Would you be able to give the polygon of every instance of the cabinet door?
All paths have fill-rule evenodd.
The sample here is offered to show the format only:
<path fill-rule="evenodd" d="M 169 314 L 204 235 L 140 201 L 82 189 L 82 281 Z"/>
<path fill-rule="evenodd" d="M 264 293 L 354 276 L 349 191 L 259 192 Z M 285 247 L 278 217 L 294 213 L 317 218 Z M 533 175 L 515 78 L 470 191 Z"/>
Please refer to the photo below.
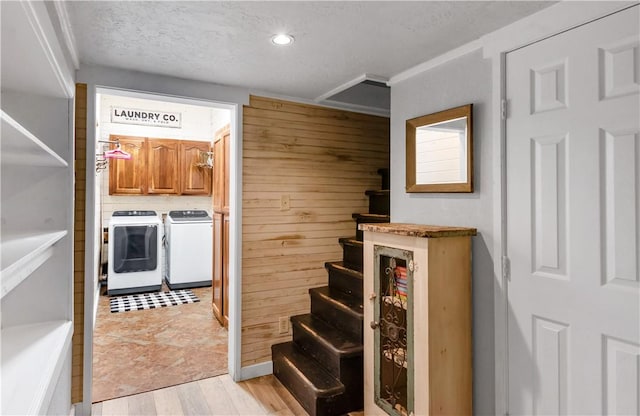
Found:
<path fill-rule="evenodd" d="M 146 142 L 145 138 L 124 136 L 110 136 L 110 140 L 114 141 L 118 140 L 122 150 L 130 154 L 132 158 L 128 160 L 120 159 L 110 159 L 109 188 L 109 194 L 121 194 L 140 195 L 146 193 L 147 183 L 147 157 Z"/>
<path fill-rule="evenodd" d="M 229 213 L 229 179 L 230 157 L 230 126 L 228 125 L 216 132 L 214 143 L 214 167 L 213 180 L 214 184 L 213 189 L 213 201 L 214 211 L 220 212 Z"/>
<path fill-rule="evenodd" d="M 214 143 L 214 151 L 213 194 L 213 208 L 215 212 L 222 212 L 224 206 L 225 186 L 225 162 L 224 141 L 223 137 L 217 137 Z"/>
<path fill-rule="evenodd" d="M 188 141 L 182 141 L 179 147 L 180 171 L 181 184 L 180 185 L 181 193 L 187 195 L 211 195 L 211 169 L 196 165 L 202 161 L 200 155 L 203 152 L 207 152 L 211 149 L 208 142 Z"/>
<path fill-rule="evenodd" d="M 222 239 L 223 243 L 222 248 L 222 268 L 223 290 L 223 313 L 224 321 L 223 326 L 228 327 L 229 305 L 228 298 L 229 300 L 229 215 L 224 215 L 223 222 L 223 232 Z"/>
<path fill-rule="evenodd" d="M 223 138 L 224 154 L 224 172 L 222 180 L 224 182 L 223 203 L 223 210 L 227 215 L 229 212 L 229 200 L 230 202 L 229 194 L 230 186 L 229 182 L 230 176 L 230 133 L 226 132 Z"/>
<path fill-rule="evenodd" d="M 213 218 L 213 266 L 212 289 L 213 293 L 212 300 L 212 305 L 213 313 L 220 323 L 224 325 L 224 300 L 223 271 L 223 224 L 224 216 L 218 213 L 214 213 Z"/>
<path fill-rule="evenodd" d="M 179 185 L 178 178 L 179 174 L 178 163 L 178 143 L 176 140 L 150 139 L 148 142 L 148 194 L 179 194 Z"/>

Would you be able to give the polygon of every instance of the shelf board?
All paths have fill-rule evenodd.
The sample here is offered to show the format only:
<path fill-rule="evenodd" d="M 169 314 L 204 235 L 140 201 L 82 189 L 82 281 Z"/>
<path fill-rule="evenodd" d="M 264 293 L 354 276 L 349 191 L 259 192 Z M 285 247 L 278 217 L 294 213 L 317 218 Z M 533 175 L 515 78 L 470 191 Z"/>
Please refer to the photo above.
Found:
<path fill-rule="evenodd" d="M 1 276 L 0 281 L 1 285 L 0 294 L 0 299 L 8 293 L 16 287 L 25 279 L 30 275 L 52 255 L 53 251 L 53 246 L 65 236 L 67 235 L 67 230 L 54 232 L 35 234 L 25 234 L 7 238 L 0 245 L 0 260 Z"/>
<path fill-rule="evenodd" d="M 2 157 L 2 163 L 54 167 L 67 167 L 68 163 L 39 139 L 1 109 L 0 111 L 2 122 L 1 126 L 2 134 L 2 143 L 1 147 Z"/>
<path fill-rule="evenodd" d="M 2 328 L 1 332 L 2 342 L 1 374 L 2 380 L 2 405 L 1 414 L 29 415 L 42 414 L 47 410 L 66 357 L 70 347 L 73 330 L 71 321 L 50 321 L 41 323 Z"/>

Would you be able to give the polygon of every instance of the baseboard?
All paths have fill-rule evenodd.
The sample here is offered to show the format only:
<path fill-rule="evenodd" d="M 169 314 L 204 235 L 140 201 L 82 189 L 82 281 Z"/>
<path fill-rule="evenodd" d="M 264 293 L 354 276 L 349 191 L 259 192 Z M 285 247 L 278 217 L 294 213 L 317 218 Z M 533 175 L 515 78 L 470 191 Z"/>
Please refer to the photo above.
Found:
<path fill-rule="evenodd" d="M 267 361 L 269 362 L 265 362 L 241 368 L 239 380 L 238 381 L 246 380 L 262 376 L 268 375 L 273 373 L 273 365 L 272 361 Z"/>

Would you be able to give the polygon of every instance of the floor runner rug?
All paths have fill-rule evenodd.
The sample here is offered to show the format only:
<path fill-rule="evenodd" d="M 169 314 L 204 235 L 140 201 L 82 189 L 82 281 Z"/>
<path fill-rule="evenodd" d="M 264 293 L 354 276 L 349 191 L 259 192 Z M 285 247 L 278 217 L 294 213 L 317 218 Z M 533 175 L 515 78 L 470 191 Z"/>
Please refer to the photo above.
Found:
<path fill-rule="evenodd" d="M 169 306 L 199 302 L 198 298 L 190 289 L 172 291 L 129 295 L 110 298 L 110 309 L 111 313 L 151 309 L 159 308 Z"/>

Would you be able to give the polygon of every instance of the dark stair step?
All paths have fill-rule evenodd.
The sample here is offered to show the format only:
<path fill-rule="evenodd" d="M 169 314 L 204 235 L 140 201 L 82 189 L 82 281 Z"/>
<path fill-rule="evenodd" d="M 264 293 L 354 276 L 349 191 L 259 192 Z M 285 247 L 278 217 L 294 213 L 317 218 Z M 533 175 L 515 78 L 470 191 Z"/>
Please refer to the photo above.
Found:
<path fill-rule="evenodd" d="M 309 289 L 311 300 L 311 313 L 340 330 L 344 331 L 361 341 L 363 336 L 363 309 L 362 300 L 344 293 L 338 290 L 334 290 L 327 286 L 323 287 Z"/>
<path fill-rule="evenodd" d="M 363 242 L 363 232 L 358 229 L 360 224 L 367 223 L 386 223 L 390 222 L 390 215 L 367 214 L 355 213 L 351 216 L 356 222 L 356 239 Z"/>
<path fill-rule="evenodd" d="M 362 272 L 348 268 L 349 267 L 344 266 L 343 262 L 326 262 L 325 264 L 329 277 L 329 285 L 332 289 L 336 289 L 358 298 L 362 298 L 363 290 L 363 276 Z"/>
<path fill-rule="evenodd" d="M 390 190 L 386 189 L 387 190 L 368 190 L 364 193 L 369 197 L 369 213 L 372 214 L 390 215 Z"/>
<path fill-rule="evenodd" d="M 349 412 L 345 408 L 348 401 L 344 394 L 345 386 L 338 380 L 323 369 L 320 364 L 305 354 L 292 342 L 272 345 L 273 373 L 292 394 L 311 416 L 330 415 L 339 415 Z"/>
<path fill-rule="evenodd" d="M 381 176 L 382 182 L 382 187 L 380 187 L 384 190 L 386 190 L 390 189 L 390 170 L 387 168 L 380 168 L 382 169 L 378 169 L 377 173 Z"/>
<path fill-rule="evenodd" d="M 362 272 L 363 270 L 363 242 L 352 238 L 340 238 L 339 242 L 343 248 L 343 265 L 348 268 Z"/>
<path fill-rule="evenodd" d="M 340 380 L 346 385 L 344 378 L 351 378 L 354 382 L 352 373 L 356 372 L 358 381 L 361 379 L 363 346 L 356 338 L 336 328 L 311 314 L 296 315 L 291 318 L 293 333 L 293 340 L 300 349 L 320 363 L 332 375 Z"/>

